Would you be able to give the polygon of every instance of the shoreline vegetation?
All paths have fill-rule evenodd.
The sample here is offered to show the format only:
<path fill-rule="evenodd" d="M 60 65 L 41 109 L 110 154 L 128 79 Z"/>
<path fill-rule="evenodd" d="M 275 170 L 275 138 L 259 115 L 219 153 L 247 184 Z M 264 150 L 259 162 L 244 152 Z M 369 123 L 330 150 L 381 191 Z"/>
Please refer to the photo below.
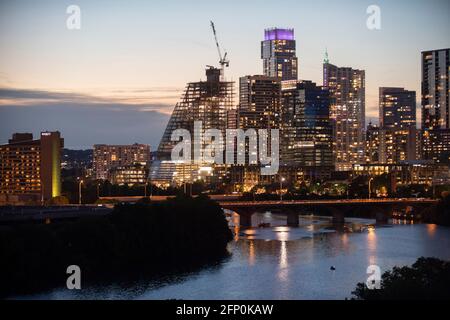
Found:
<path fill-rule="evenodd" d="M 206 266 L 216 265 L 229 256 L 227 245 L 233 238 L 223 211 L 217 203 L 205 195 L 190 197 L 180 195 L 165 202 L 152 202 L 145 198 L 134 204 L 117 204 L 110 216 L 82 218 L 76 221 L 57 222 L 50 224 L 25 224 L 6 226 L 0 226 L 0 269 L 0 296 L 5 298 L 16 295 L 33 294 L 59 287 L 65 287 L 68 276 L 66 270 L 69 265 L 77 265 L 81 268 L 82 286 L 115 282 L 130 282 L 162 276 L 179 275 L 188 272 L 195 272 Z M 369 290 L 365 283 L 358 283 L 351 299 L 363 300 L 434 299 L 450 299 L 450 262 L 432 258 L 420 258 L 410 267 L 396 267 L 382 275 L 382 290 Z M 439 202 L 428 208 L 426 223 L 433 223 L 450 226 L 450 196 L 446 193 Z"/>
<path fill-rule="evenodd" d="M 431 206 L 425 210 L 423 215 L 425 223 L 431 223 L 439 225 L 444 226 L 450 227 L 450 193 L 446 192 L 439 201 L 439 202 Z"/>
<path fill-rule="evenodd" d="M 81 270 L 82 285 L 125 278 L 130 279 L 155 276 L 165 272 L 182 272 L 195 269 L 207 264 L 214 263 L 228 256 L 227 245 L 232 239 L 232 234 L 222 210 L 217 203 L 204 196 L 193 198 L 180 196 L 162 203 L 153 203 L 145 200 L 135 204 L 119 204 L 109 216 L 84 218 L 76 221 L 37 225 L 32 224 L 0 227 L 0 280 L 0 296 L 6 297 L 18 294 L 31 294 L 66 285 L 66 281 L 69 276 L 65 271 L 69 265 L 78 265 Z"/>
<path fill-rule="evenodd" d="M 410 267 L 406 266 L 402 267 L 395 267 L 390 271 L 385 272 L 381 277 L 381 288 L 377 290 L 370 290 L 365 283 L 358 283 L 352 294 L 354 300 L 446 300 L 450 299 L 450 262 L 441 260 L 436 258 L 427 258 L 421 257 Z"/>

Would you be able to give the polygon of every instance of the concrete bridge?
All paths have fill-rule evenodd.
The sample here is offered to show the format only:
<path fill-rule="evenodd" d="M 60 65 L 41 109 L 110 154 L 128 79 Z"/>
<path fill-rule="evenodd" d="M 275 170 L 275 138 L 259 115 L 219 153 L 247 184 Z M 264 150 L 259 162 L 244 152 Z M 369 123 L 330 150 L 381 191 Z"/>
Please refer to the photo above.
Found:
<path fill-rule="evenodd" d="M 267 211 L 278 212 L 287 216 L 287 224 L 291 226 L 298 226 L 299 222 L 299 214 L 314 212 L 315 214 L 333 216 L 333 223 L 345 223 L 345 217 L 357 217 L 374 219 L 378 222 L 386 222 L 392 217 L 394 212 L 398 212 L 406 210 L 412 213 L 417 217 L 420 217 L 423 210 L 433 204 L 437 203 L 437 200 L 429 199 L 360 199 L 338 200 L 304 200 L 282 201 L 242 201 L 238 202 L 224 201 L 219 202 L 222 208 L 236 212 L 240 217 L 240 225 L 244 227 L 251 227 L 251 218 L 254 213 Z"/>

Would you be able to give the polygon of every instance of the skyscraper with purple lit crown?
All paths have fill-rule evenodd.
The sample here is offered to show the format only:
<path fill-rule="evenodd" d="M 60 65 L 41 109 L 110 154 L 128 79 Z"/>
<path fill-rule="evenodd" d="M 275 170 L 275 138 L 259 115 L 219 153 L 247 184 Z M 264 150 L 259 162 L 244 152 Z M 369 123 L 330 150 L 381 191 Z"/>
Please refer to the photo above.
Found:
<path fill-rule="evenodd" d="M 294 38 L 294 29 L 288 29 L 274 28 L 272 29 L 266 29 L 264 40 L 261 44 L 261 56 L 263 60 L 263 67 L 265 76 L 281 78 L 282 81 L 289 80 L 298 80 L 298 59 L 296 56 L 296 42 Z"/>

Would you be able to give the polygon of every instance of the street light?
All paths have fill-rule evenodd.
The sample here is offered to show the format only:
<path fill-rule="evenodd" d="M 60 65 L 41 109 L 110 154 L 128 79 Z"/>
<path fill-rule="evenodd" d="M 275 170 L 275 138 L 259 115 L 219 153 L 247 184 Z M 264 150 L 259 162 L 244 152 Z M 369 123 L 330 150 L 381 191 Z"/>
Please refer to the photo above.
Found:
<path fill-rule="evenodd" d="M 40 184 L 41 184 L 41 206 L 44 206 L 45 201 L 43 200 L 45 200 L 44 197 L 44 184 L 42 182 L 42 180 Z"/>
<path fill-rule="evenodd" d="M 284 177 L 280 177 L 280 201 L 284 200 L 283 199 L 282 184 L 285 180 L 285 179 Z"/>
<path fill-rule="evenodd" d="M 150 200 L 152 197 L 152 186 L 150 181 L 150 185 L 149 183 L 149 179 L 147 176 L 145 183 L 145 196 L 143 197 L 147 198 L 147 195 L 148 191 L 147 191 L 149 184 L 150 186 Z"/>
<path fill-rule="evenodd" d="M 84 181 L 81 179 L 80 178 L 79 185 L 79 205 L 83 204 L 82 203 L 82 191 L 81 187 Z"/>
<path fill-rule="evenodd" d="M 147 192 L 148 178 L 145 180 L 144 189 L 144 198 L 147 198 Z"/>
<path fill-rule="evenodd" d="M 369 199 L 370 201 L 371 197 L 371 183 L 374 179 L 372 176 L 369 180 L 368 185 Z"/>

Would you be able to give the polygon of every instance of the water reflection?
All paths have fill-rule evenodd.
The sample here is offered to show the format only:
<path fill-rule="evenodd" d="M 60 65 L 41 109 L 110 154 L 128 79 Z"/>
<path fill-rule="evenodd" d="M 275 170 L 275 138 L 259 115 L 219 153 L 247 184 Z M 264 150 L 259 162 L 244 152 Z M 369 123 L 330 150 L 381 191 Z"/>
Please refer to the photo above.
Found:
<path fill-rule="evenodd" d="M 249 242 L 249 246 L 248 261 L 249 265 L 252 266 L 255 264 L 255 245 L 254 241 L 250 240 Z"/>
<path fill-rule="evenodd" d="M 450 229 L 433 225 L 403 224 L 374 225 L 375 220 L 359 219 L 346 219 L 346 225 L 333 225 L 329 217 L 301 216 L 299 228 L 286 227 L 286 217 L 282 215 L 263 213 L 255 215 L 255 222 L 262 221 L 270 223 L 272 227 L 245 229 L 239 228 L 232 216 L 229 216 L 230 224 L 235 236 L 228 246 L 231 255 L 229 259 L 197 271 L 178 276 L 162 277 L 158 279 L 141 279 L 125 285 L 119 283 L 105 286 L 87 287 L 80 291 L 76 292 L 61 288 L 30 298 L 77 299 L 220 299 L 342 299 L 349 297 L 356 284 L 366 280 L 367 265 L 376 264 L 384 271 L 396 265 L 411 265 L 419 256 L 432 256 L 444 259 L 450 259 Z M 336 271 L 330 271 L 330 266 L 336 266 Z"/>
<path fill-rule="evenodd" d="M 273 228 L 273 231 L 276 232 L 276 236 L 278 241 L 284 242 L 289 240 L 289 238 L 290 232 L 289 234 L 290 228 L 285 226 L 283 227 L 277 227 Z"/>
<path fill-rule="evenodd" d="M 348 235 L 349 234 L 345 233 L 343 234 L 342 234 L 341 238 L 343 247 L 346 248 L 348 247 L 349 240 Z"/>
<path fill-rule="evenodd" d="M 279 269 L 278 276 L 281 281 L 288 281 L 288 260 L 287 243 L 286 241 L 282 241 L 280 246 L 279 265 Z"/>
<path fill-rule="evenodd" d="M 377 264 L 376 258 L 377 256 L 377 239 L 376 230 L 374 226 L 369 226 L 367 229 L 367 238 L 368 258 L 368 265 L 373 265 Z"/>
<path fill-rule="evenodd" d="M 436 233 L 437 227 L 437 225 L 435 224 L 428 224 L 427 226 L 427 230 L 428 234 L 430 237 L 434 237 Z"/>

